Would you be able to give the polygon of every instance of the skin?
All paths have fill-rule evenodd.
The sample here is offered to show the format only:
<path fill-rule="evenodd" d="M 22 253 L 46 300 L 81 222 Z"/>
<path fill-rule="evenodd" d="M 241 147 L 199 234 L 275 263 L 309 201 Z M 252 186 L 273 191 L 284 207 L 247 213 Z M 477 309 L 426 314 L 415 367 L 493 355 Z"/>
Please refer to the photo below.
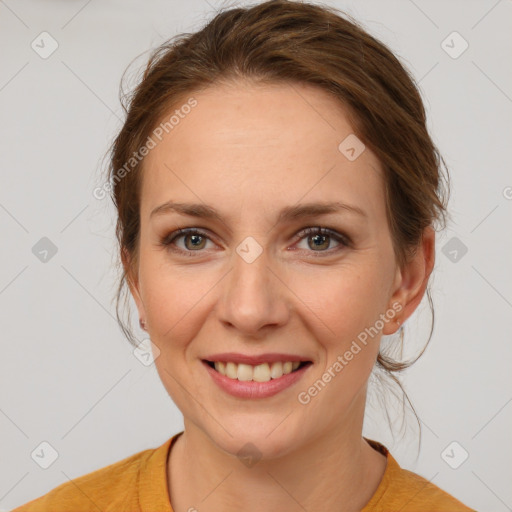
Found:
<path fill-rule="evenodd" d="M 428 227 L 414 258 L 403 269 L 397 266 L 385 212 L 384 186 L 380 162 L 367 147 L 355 161 L 349 161 L 337 147 L 353 130 L 341 105 L 321 90 L 308 85 L 236 83 L 216 85 L 193 95 L 199 104 L 146 156 L 141 198 L 141 226 L 138 264 L 130 273 L 130 289 L 150 337 L 161 352 L 155 363 L 165 388 L 184 416 L 185 433 L 177 439 L 168 461 L 168 482 L 174 511 L 236 511 L 287 510 L 359 511 L 376 491 L 386 467 L 386 458 L 361 438 L 368 379 L 376 359 L 382 334 L 392 334 L 414 312 L 425 292 L 434 263 L 434 231 Z M 230 351 L 253 355 L 272 351 L 296 354 L 314 362 L 299 382 L 274 396 L 262 399 L 240 399 L 227 394 L 215 384 L 200 361 L 210 354 Z M 361 332 L 398 303 L 401 310 L 306 406 L 298 401 L 297 394 L 308 389 L 346 351 Z M 341 201 L 364 209 L 366 217 L 345 211 L 279 223 L 276 217 L 282 208 L 300 203 Z M 221 213 L 223 221 L 186 216 L 173 212 L 149 217 L 152 209 L 169 200 L 211 205 Z M 174 247 L 193 256 L 171 251 L 159 242 L 171 233 L 182 227 L 201 228 L 207 235 L 194 245 L 188 236 L 175 240 Z M 315 247 L 314 235 L 299 235 L 305 227 L 327 227 L 352 238 L 347 246 L 328 236 Z M 248 236 L 255 238 L 263 252 L 253 263 L 246 262 L 235 250 Z M 254 443 L 262 458 L 249 468 L 236 455 L 247 442 Z M 124 254 L 123 262 L 129 270 L 130 255 Z"/>

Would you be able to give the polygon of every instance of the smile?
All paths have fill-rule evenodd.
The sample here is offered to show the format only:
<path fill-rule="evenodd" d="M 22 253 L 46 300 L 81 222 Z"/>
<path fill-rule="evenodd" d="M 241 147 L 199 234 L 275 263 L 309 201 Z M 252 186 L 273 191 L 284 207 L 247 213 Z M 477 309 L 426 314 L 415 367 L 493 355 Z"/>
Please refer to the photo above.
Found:
<path fill-rule="evenodd" d="M 279 361 L 254 365 L 240 363 L 216 361 L 207 361 L 207 363 L 219 373 L 231 379 L 242 381 L 269 382 L 272 379 L 277 379 L 296 370 L 302 366 L 308 364 L 308 362 L 290 361 L 283 362 Z"/>
<path fill-rule="evenodd" d="M 243 363 L 236 363 L 229 361 L 217 361 L 201 360 L 204 366 L 215 383 L 224 391 L 233 396 L 240 398 L 264 398 L 273 396 L 296 383 L 312 365 L 312 361 L 276 361 L 254 365 Z"/>

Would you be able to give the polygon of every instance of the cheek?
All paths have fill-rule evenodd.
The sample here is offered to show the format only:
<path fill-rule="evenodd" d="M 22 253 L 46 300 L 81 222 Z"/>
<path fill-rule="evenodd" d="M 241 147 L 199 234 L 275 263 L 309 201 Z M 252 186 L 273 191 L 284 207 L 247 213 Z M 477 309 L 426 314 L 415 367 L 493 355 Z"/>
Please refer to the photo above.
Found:
<path fill-rule="evenodd" d="M 141 283 L 143 283 L 142 294 L 148 323 L 153 340 L 158 346 L 162 345 L 161 350 L 177 349 L 190 341 L 200 329 L 204 320 L 206 303 L 209 292 L 215 287 L 218 277 L 211 272 L 201 272 L 192 265 L 188 266 L 166 265 L 165 257 L 160 252 L 141 258 L 140 267 Z"/>
<path fill-rule="evenodd" d="M 379 282 L 382 275 L 381 269 L 373 265 L 355 265 L 345 264 L 329 270 L 321 269 L 309 273 L 307 277 L 297 277 L 293 289 L 299 299 L 311 311 L 307 315 L 323 333 L 318 339 L 332 340 L 333 344 L 337 346 L 356 337 L 365 328 L 375 323 L 386 300 L 383 283 Z"/>
<path fill-rule="evenodd" d="M 380 345 L 380 334 L 374 335 L 368 328 L 374 325 L 382 310 L 385 287 L 379 281 L 379 269 L 368 264 L 363 269 L 347 266 L 331 272 L 317 272 L 313 279 L 296 280 L 296 286 L 301 282 L 297 295 L 305 306 L 301 306 L 300 316 L 310 322 L 306 328 L 312 333 L 323 353 L 318 370 L 301 390 L 310 401 L 307 406 L 308 414 L 313 418 L 321 416 L 325 422 L 333 425 L 339 422 L 340 414 L 348 410 L 355 399 L 363 390 L 373 369 Z"/>

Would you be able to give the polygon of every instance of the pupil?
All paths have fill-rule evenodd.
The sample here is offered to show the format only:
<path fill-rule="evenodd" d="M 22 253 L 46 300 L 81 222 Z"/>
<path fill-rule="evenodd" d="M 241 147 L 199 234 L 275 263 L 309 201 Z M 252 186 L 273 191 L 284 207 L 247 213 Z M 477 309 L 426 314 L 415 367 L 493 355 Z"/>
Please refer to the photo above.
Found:
<path fill-rule="evenodd" d="M 201 235 L 189 235 L 192 246 L 196 248 L 200 246 L 201 245 L 202 237 Z"/>
<path fill-rule="evenodd" d="M 317 234 L 312 237 L 314 241 L 314 246 L 317 247 L 317 248 L 322 246 L 322 240 L 324 245 L 327 237 L 326 235 Z"/>

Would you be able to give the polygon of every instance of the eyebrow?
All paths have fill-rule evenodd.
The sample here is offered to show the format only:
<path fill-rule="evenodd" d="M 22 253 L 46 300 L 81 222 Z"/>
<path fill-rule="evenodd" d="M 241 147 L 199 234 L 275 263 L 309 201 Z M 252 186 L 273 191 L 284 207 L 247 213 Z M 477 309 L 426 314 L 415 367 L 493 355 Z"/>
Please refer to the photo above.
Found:
<path fill-rule="evenodd" d="M 367 213 L 359 207 L 340 202 L 330 202 L 328 203 L 308 203 L 285 207 L 279 213 L 278 222 L 282 223 L 299 219 L 335 213 L 348 212 L 367 218 Z M 156 215 L 161 215 L 173 212 L 189 216 L 217 220 L 223 222 L 221 214 L 214 208 L 205 204 L 193 203 L 180 203 L 171 201 L 167 201 L 153 209 L 150 215 L 150 218 Z"/>

